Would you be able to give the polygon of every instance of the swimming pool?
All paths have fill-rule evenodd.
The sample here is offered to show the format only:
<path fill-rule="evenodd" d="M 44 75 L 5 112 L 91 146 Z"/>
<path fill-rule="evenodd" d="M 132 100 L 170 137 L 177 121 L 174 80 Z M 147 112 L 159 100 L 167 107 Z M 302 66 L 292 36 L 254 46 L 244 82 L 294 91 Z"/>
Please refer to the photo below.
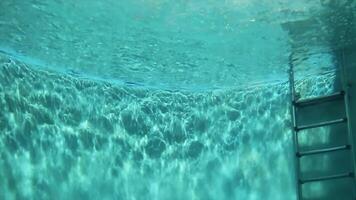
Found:
<path fill-rule="evenodd" d="M 354 1 L 291 1 L 287 0 L 269 1 L 245 0 L 211 1 L 115 0 L 69 2 L 50 0 L 45 3 L 34 0 L 25 2 L 2 0 L 0 4 L 0 120 L 0 199 L 249 199 L 296 199 L 296 192 L 288 74 L 290 55 L 294 54 L 296 68 L 296 87 L 302 97 L 312 97 L 329 94 L 339 90 L 335 83 L 338 79 L 336 48 L 355 45 L 353 21 L 348 17 L 356 8 Z M 301 138 L 302 143 L 312 143 L 316 139 L 329 140 L 330 128 L 321 128 L 314 138 Z M 309 189 L 309 193 L 319 194 L 324 191 L 321 185 Z M 329 21 L 342 20 L 334 33 Z M 329 42 L 335 35 L 342 36 L 334 43 Z M 330 12 L 341 14 L 329 19 Z"/>

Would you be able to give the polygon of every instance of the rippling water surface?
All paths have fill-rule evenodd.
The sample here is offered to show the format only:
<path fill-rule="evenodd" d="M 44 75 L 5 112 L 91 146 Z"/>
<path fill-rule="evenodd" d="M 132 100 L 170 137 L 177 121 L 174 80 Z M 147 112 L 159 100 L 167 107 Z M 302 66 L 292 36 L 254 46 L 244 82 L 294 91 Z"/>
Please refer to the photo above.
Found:
<path fill-rule="evenodd" d="M 285 0 L 229 0 L 225 1 L 201 0 L 192 1 L 138 0 L 129 1 L 123 0 L 105 0 L 101 1 L 89 0 L 81 0 L 70 2 L 59 0 L 40 1 L 4 0 L 0 2 L 0 50 L 19 56 L 25 56 L 39 61 L 45 66 L 58 70 L 74 72 L 114 81 L 131 82 L 163 88 L 176 89 L 202 89 L 244 86 L 261 82 L 286 80 L 285 73 L 288 67 L 288 58 L 292 50 L 300 52 L 299 59 L 303 60 L 310 54 L 332 51 L 334 45 L 330 45 L 331 41 L 337 41 L 340 47 L 355 40 L 345 38 L 345 32 L 353 27 L 347 16 L 342 16 L 340 12 L 352 12 L 353 8 L 348 1 L 313 1 L 301 0 L 297 1 Z M 308 65 L 303 69 L 320 68 Z M 296 32 L 303 37 L 292 38 Z M 341 31 L 333 35 L 334 27 Z M 331 12 L 330 8 L 339 8 Z"/>

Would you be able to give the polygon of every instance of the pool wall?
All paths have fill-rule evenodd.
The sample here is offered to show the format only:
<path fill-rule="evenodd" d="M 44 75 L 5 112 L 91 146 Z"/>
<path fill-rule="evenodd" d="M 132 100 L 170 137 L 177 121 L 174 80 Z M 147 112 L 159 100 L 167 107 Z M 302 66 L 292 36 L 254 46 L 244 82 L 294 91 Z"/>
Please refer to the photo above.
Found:
<path fill-rule="evenodd" d="M 344 90 L 347 90 L 349 95 L 349 115 L 351 127 L 351 132 L 350 136 L 352 137 L 353 141 L 353 146 L 356 147 L 356 93 L 356 47 L 350 47 L 343 50 L 339 57 L 340 59 L 340 63 L 343 67 L 342 81 Z M 354 149 L 354 164 L 356 167 L 356 153 Z M 356 174 L 356 171 L 353 172 Z"/>

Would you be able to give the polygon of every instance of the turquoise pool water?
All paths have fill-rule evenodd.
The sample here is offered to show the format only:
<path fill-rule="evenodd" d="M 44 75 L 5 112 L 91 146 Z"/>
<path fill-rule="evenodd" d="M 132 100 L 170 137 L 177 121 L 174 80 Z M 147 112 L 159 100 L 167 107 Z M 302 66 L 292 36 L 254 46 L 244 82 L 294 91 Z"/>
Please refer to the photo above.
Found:
<path fill-rule="evenodd" d="M 249 0 L 228 0 L 223 2 L 200 0 L 192 1 L 136 0 L 130 1 L 126 0 L 82 1 L 68 2 L 51 0 L 46 2 L 38 1 L 14 1 L 2 0 L 0 5 L 3 10 L 0 14 L 0 49 L 7 52 L 30 59 L 52 69 L 72 72 L 111 81 L 128 82 L 169 89 L 208 89 L 241 87 L 268 81 L 286 81 L 285 73 L 288 68 L 288 60 L 291 50 L 289 33 L 281 25 L 289 22 L 306 20 L 316 15 L 323 15 L 325 8 L 319 1 L 312 2 L 305 0 L 297 1 L 283 0 L 269 1 Z M 330 52 L 330 46 L 320 31 L 321 40 L 318 44 L 310 43 L 315 40 L 302 41 L 302 47 L 293 47 L 309 53 Z M 315 33 L 305 30 L 305 38 L 313 38 Z M 310 65 L 304 69 L 311 69 Z"/>
<path fill-rule="evenodd" d="M 122 199 L 126 200 L 153 199 L 204 199 L 283 200 L 296 198 L 288 84 L 287 79 L 288 59 L 292 49 L 304 52 L 298 58 L 297 89 L 305 98 L 334 91 L 335 65 L 329 44 L 324 42 L 307 44 L 307 48 L 297 42 L 291 47 L 288 33 L 280 24 L 306 19 L 324 12 L 325 5 L 319 2 L 278 0 L 273 2 L 252 0 L 204 1 L 123 0 L 85 1 L 12 1 L 2 0 L 0 7 L 0 199 Z"/>

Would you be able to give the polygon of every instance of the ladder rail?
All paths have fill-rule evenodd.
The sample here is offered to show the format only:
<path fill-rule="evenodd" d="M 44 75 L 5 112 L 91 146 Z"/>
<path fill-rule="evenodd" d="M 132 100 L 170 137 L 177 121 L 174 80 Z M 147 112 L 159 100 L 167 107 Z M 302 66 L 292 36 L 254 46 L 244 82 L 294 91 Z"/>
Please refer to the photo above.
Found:
<path fill-rule="evenodd" d="M 293 140 L 294 152 L 299 152 L 299 148 L 298 150 L 299 145 L 297 132 L 298 131 L 294 128 L 297 127 L 296 108 L 295 106 L 296 98 L 295 84 L 294 73 L 294 69 L 292 61 L 293 54 L 291 54 L 289 58 L 289 87 L 291 99 L 291 106 L 290 110 L 291 114 L 292 124 Z M 300 161 L 298 157 L 294 156 L 295 181 L 297 190 L 297 200 L 302 200 L 302 190 L 300 182 Z"/>
<path fill-rule="evenodd" d="M 342 145 L 340 146 L 330 147 L 328 148 L 318 149 L 306 151 L 297 152 L 297 156 L 300 157 L 311 155 L 314 155 L 319 154 L 332 152 L 344 150 L 350 150 L 351 148 L 351 146 L 349 145 Z"/>
<path fill-rule="evenodd" d="M 312 178 L 301 180 L 301 184 L 309 183 L 314 182 L 326 181 L 336 179 L 340 179 L 354 177 L 354 176 L 353 172 L 349 172 L 351 173 L 345 173 L 333 175 L 325 176 L 320 177 Z"/>
<path fill-rule="evenodd" d="M 327 126 L 343 123 L 348 122 L 347 118 L 348 117 L 344 118 L 329 121 L 314 123 L 316 124 L 303 125 L 295 127 L 296 131 L 301 131 L 303 130 L 317 128 Z"/>
<path fill-rule="evenodd" d="M 340 91 L 329 95 L 322 96 L 310 98 L 299 100 L 296 101 L 296 106 L 301 107 L 306 107 L 311 106 L 328 102 L 338 100 L 336 99 L 341 99 L 344 97 L 345 93 L 344 91 Z"/>

